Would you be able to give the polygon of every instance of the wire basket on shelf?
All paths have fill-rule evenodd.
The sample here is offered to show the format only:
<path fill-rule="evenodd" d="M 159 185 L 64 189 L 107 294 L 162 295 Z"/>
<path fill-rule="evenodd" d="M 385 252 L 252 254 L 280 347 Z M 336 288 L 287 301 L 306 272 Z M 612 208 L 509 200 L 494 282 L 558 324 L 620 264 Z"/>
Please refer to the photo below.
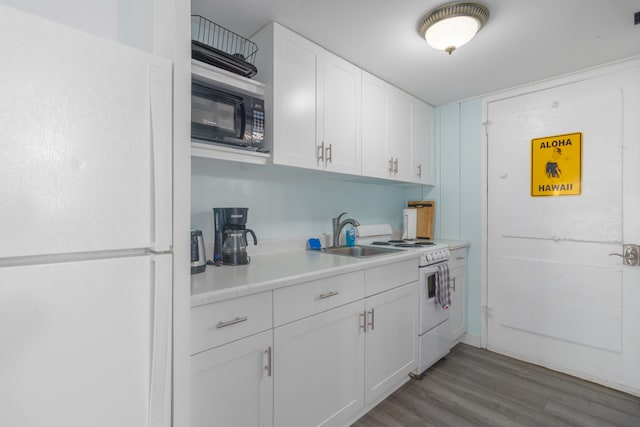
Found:
<path fill-rule="evenodd" d="M 192 54 L 194 58 L 247 77 L 251 77 L 257 73 L 257 68 L 253 65 L 258 50 L 256 44 L 245 38 L 199 15 L 191 15 L 192 44 Z"/>

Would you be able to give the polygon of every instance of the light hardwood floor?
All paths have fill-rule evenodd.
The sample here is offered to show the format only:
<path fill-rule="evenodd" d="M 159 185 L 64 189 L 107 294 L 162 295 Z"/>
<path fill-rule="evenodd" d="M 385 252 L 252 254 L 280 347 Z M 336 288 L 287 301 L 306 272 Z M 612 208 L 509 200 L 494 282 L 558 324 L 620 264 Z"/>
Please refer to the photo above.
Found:
<path fill-rule="evenodd" d="M 623 393 L 569 376 L 481 349 L 458 343 L 447 357 L 428 369 L 422 380 L 411 380 L 358 421 L 354 427 L 398 427 L 415 426 L 456 427 L 572 426 L 605 427 L 640 426 L 640 398 Z"/>

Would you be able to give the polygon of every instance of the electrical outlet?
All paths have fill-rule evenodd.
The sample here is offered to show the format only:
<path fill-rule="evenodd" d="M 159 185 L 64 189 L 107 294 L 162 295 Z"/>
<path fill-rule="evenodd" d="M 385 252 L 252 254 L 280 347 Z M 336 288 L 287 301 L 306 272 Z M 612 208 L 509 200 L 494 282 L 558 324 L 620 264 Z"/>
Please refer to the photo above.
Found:
<path fill-rule="evenodd" d="M 636 12 L 634 15 L 634 24 L 636 25 L 640 24 L 640 12 Z"/>

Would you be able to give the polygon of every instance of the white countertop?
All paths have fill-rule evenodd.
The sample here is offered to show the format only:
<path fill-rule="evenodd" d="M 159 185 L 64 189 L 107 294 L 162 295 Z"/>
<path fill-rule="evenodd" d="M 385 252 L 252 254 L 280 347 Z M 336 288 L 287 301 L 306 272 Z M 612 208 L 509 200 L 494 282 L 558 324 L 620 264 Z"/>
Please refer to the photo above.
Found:
<path fill-rule="evenodd" d="M 450 250 L 454 250 L 469 247 L 471 242 L 467 241 L 458 240 L 438 239 L 434 239 L 434 242 L 440 243 L 448 245 Z"/>
<path fill-rule="evenodd" d="M 239 266 L 207 266 L 205 272 L 191 275 L 191 306 L 193 307 L 269 290 L 326 277 L 418 257 L 419 253 L 406 251 L 398 251 L 398 253 L 381 255 L 363 259 L 345 256 L 333 255 L 312 251 L 299 251 L 252 255 L 250 264 Z"/>
<path fill-rule="evenodd" d="M 230 299 L 242 296 L 318 279 L 418 257 L 420 253 L 413 251 L 398 251 L 397 253 L 375 256 L 364 259 L 302 250 L 295 250 L 287 252 L 267 253 L 252 255 L 250 264 L 239 266 L 215 266 L 207 265 L 205 272 L 191 275 L 191 306 L 193 307 Z M 449 241 L 437 240 L 453 249 L 469 246 L 469 242 L 459 241 Z"/>

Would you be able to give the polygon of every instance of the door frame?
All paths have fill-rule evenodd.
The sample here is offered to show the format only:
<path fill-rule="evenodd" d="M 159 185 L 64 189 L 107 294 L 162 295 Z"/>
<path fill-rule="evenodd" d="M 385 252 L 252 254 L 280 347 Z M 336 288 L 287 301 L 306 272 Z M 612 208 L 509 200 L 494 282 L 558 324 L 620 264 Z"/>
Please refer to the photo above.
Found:
<path fill-rule="evenodd" d="M 620 61 L 604 64 L 584 70 L 547 79 L 490 94 L 482 98 L 482 156 L 481 161 L 482 183 L 481 206 L 481 273 L 481 347 L 486 349 L 488 345 L 488 318 L 487 314 L 488 300 L 488 182 L 488 131 L 491 125 L 488 116 L 488 107 L 490 103 L 537 92 L 578 82 L 589 80 L 631 68 L 640 67 L 640 57 L 633 57 Z"/>

